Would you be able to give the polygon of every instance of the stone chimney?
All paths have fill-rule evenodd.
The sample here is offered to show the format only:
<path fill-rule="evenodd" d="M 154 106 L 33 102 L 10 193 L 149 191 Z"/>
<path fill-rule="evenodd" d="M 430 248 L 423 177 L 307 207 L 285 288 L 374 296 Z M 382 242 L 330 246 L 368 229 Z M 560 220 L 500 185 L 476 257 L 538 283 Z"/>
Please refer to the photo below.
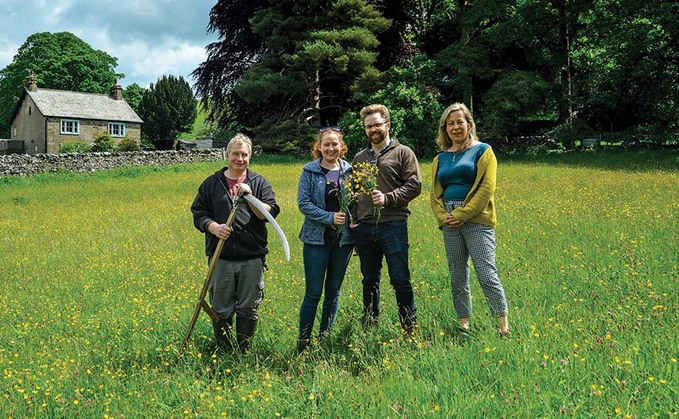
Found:
<path fill-rule="evenodd" d="M 117 79 L 118 78 L 114 79 L 114 84 L 111 89 L 110 92 L 109 97 L 112 99 L 117 100 L 121 100 L 123 99 L 122 92 L 122 87 L 117 83 Z"/>
<path fill-rule="evenodd" d="M 37 85 L 36 78 L 33 71 L 29 69 L 28 73 L 28 77 L 27 80 L 26 89 L 31 92 L 36 92 L 37 90 Z"/>

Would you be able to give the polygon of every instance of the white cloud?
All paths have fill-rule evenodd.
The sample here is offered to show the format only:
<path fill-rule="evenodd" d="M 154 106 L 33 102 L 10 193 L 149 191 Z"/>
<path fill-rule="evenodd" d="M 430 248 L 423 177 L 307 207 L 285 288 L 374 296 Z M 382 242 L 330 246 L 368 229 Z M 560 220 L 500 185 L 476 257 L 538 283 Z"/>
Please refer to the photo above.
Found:
<path fill-rule="evenodd" d="M 40 1 L 40 7 L 44 9 L 39 12 L 45 17 L 45 22 L 57 25 L 63 20 L 64 16 L 69 10 L 73 2 L 69 0 L 62 0 L 60 1 L 52 1 L 48 2 Z"/>
<path fill-rule="evenodd" d="M 120 52 L 117 56 L 123 56 L 130 62 L 125 65 L 132 69 L 121 82 L 124 86 L 130 84 L 126 80 L 134 80 L 143 87 L 148 87 L 149 83 L 154 82 L 163 75 L 169 75 L 182 76 L 191 84 L 190 74 L 205 57 L 204 47 L 190 44 L 185 42 L 168 42 L 164 44 L 151 46 L 146 43 L 138 41 L 129 44 L 117 46 Z M 154 76 L 149 78 L 150 74 Z"/>
<path fill-rule="evenodd" d="M 0 62 L 1 68 L 3 68 L 7 65 L 2 65 L 1 63 L 6 63 L 8 64 L 12 62 L 14 57 L 18 51 L 18 46 L 13 45 L 11 41 L 5 37 L 1 37 L 0 40 Z"/>
<path fill-rule="evenodd" d="M 0 70 L 11 63 L 18 49 L 30 35 L 40 32 L 54 32 L 68 31 L 77 36 L 93 48 L 104 51 L 118 59 L 116 71 L 125 74 L 125 78 L 120 81 L 124 87 L 135 82 L 144 87 L 164 75 L 182 76 L 191 84 L 190 74 L 205 58 L 205 47 L 216 40 L 216 36 L 206 34 L 210 10 L 217 0 L 190 2 L 182 0 L 129 0 L 123 3 L 103 0 L 3 0 L 8 6 L 8 13 L 0 15 L 0 25 L 3 29 L 0 35 Z"/>

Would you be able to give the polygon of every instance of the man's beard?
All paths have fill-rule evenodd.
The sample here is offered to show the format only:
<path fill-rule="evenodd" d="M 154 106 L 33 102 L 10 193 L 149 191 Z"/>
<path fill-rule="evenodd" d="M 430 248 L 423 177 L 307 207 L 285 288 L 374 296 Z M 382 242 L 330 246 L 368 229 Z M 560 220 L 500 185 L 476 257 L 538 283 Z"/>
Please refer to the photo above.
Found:
<path fill-rule="evenodd" d="M 387 132 L 383 131 L 379 131 L 379 132 L 373 134 L 372 132 L 369 137 L 369 138 L 372 144 L 378 144 L 382 142 L 386 139 L 387 135 Z"/>

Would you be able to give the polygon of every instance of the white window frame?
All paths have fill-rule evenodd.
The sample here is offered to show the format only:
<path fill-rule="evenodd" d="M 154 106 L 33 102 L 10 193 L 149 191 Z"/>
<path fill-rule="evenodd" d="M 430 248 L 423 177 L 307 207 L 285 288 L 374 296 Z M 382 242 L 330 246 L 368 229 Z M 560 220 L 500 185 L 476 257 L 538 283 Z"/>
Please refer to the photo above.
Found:
<path fill-rule="evenodd" d="M 108 122 L 108 131 L 113 137 L 117 137 L 120 138 L 125 137 L 125 123 L 112 122 Z M 118 131 L 115 134 L 114 131 Z"/>
<path fill-rule="evenodd" d="M 61 119 L 60 124 L 60 134 L 65 135 L 79 135 L 79 121 L 71 119 Z"/>

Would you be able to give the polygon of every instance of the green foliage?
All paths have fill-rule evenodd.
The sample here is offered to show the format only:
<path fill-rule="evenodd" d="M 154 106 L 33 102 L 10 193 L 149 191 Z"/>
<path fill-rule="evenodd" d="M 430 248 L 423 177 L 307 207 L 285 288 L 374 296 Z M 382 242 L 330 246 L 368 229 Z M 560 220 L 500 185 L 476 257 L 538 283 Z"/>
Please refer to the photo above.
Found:
<path fill-rule="evenodd" d="M 228 140 L 230 139 L 239 132 L 241 132 L 241 129 L 239 129 L 237 124 L 222 126 L 220 126 L 217 122 L 206 120 L 200 128 L 196 132 L 195 138 L 202 138 L 209 137 L 224 140 Z"/>
<path fill-rule="evenodd" d="M 505 137 L 510 141 L 580 120 L 599 132 L 653 130 L 657 136 L 668 130 L 670 136 L 679 133 L 679 31 L 679 3 L 656 0 L 641 2 L 611 0 L 527 1 L 496 0 L 458 1 L 435 1 L 293 0 L 278 2 L 248 2 L 240 1 L 219 1 L 211 16 L 211 29 L 219 33 L 222 39 L 209 47 L 213 55 L 196 70 L 201 97 L 215 99 L 211 114 L 221 127 L 236 124 L 257 131 L 274 131 L 280 123 L 288 133 L 296 131 L 287 126 L 291 120 L 302 126 L 330 125 L 341 119 L 343 127 L 354 127 L 355 111 L 369 102 L 384 102 L 415 116 L 415 120 L 427 121 L 422 104 L 437 102 L 436 110 L 455 102 L 464 102 L 473 110 L 480 129 L 491 138 Z M 419 53 L 434 63 L 426 78 L 397 82 L 394 68 L 407 68 Z M 394 128 L 405 141 L 412 134 L 414 147 L 429 155 L 424 138 L 435 129 L 414 123 L 410 132 L 399 122 Z M 361 131 L 348 133 L 355 147 L 364 142 Z M 424 99 L 406 100 L 424 92 Z"/>
<path fill-rule="evenodd" d="M 290 119 L 279 121 L 274 125 L 261 125 L 254 130 L 254 134 L 258 140 L 256 144 L 262 146 L 264 151 L 274 151 L 278 152 L 306 154 L 313 143 L 317 130 L 304 125 L 299 124 L 296 120 Z"/>
<path fill-rule="evenodd" d="M 577 119 L 572 123 L 566 123 L 558 125 L 547 133 L 547 137 L 554 140 L 557 143 L 563 144 L 567 148 L 571 149 L 574 148 L 576 141 L 596 136 L 596 133 L 585 121 Z"/>
<path fill-rule="evenodd" d="M 547 107 L 548 96 L 550 92 L 550 84 L 537 74 L 525 71 L 513 71 L 502 74 L 485 95 L 483 107 L 481 111 L 483 118 L 479 118 L 476 122 L 480 130 L 491 136 L 515 136 L 519 134 L 519 125 L 523 116 L 536 114 Z"/>
<path fill-rule="evenodd" d="M 19 49 L 12 63 L 0 71 L 0 137 L 9 138 L 10 122 L 9 120 L 17 105 L 24 88 L 29 70 L 33 71 L 37 80 L 38 88 L 43 88 L 96 93 L 107 93 L 113 84 L 114 79 L 125 75 L 116 73 L 117 59 L 100 50 L 95 50 L 89 45 L 69 32 L 52 33 L 44 32 L 30 35 Z"/>
<path fill-rule="evenodd" d="M 594 9 L 589 17 L 591 22 L 586 33 L 579 40 L 581 46 L 573 56 L 582 73 L 578 91 L 581 98 L 582 116 L 594 127 L 604 131 L 620 131 L 655 125 L 658 133 L 668 131 L 679 132 L 679 85 L 675 82 L 679 76 L 679 29 L 679 2 L 650 1 L 641 3 L 621 2 L 612 8 L 604 2 Z"/>
<path fill-rule="evenodd" d="M 438 92 L 429 85 L 435 63 L 424 56 L 416 56 L 406 67 L 394 67 L 387 73 L 386 77 L 389 81 L 384 88 L 371 95 L 356 95 L 362 99 L 363 106 L 373 103 L 381 103 L 389 109 L 391 117 L 391 135 L 412 149 L 419 157 L 432 156 L 436 153 L 435 139 L 437 132 L 437 125 L 443 109 L 438 100 Z M 366 136 L 358 110 L 346 112 L 339 125 L 346 131 L 345 139 L 350 150 L 355 153 L 366 146 Z"/>
<path fill-rule="evenodd" d="M 147 150 L 151 151 L 156 149 L 155 145 L 150 141 L 146 135 L 142 134 L 140 142 L 140 146 L 142 150 Z"/>
<path fill-rule="evenodd" d="M 179 134 L 178 138 L 182 140 L 194 140 L 199 137 L 207 137 L 213 135 L 206 134 L 202 134 L 202 132 L 205 132 L 210 129 L 206 126 L 211 124 L 208 120 L 209 113 L 204 109 L 197 100 L 196 105 L 197 114 L 190 131 L 181 133 Z"/>
<path fill-rule="evenodd" d="M 232 138 L 236 133 L 245 131 L 243 126 L 238 123 L 238 117 L 232 105 L 224 105 L 220 108 L 216 110 L 216 102 L 209 100 L 198 104 L 199 112 L 205 116 L 204 122 L 195 133 L 196 135 L 192 138 L 203 137 L 211 137 L 226 140 Z M 229 96 L 229 100 L 224 103 L 230 103 L 236 94 Z"/>
<path fill-rule="evenodd" d="M 111 134 L 104 131 L 100 131 L 94 136 L 91 151 L 96 152 L 110 152 L 114 151 L 115 147 L 115 141 Z"/>
<path fill-rule="evenodd" d="M 118 142 L 115 146 L 115 150 L 124 152 L 127 151 L 140 151 L 141 149 L 140 145 L 136 141 L 126 135 L 123 139 Z"/>
<path fill-rule="evenodd" d="M 67 141 L 60 144 L 58 149 L 58 153 L 62 154 L 71 153 L 85 153 L 91 151 L 91 147 L 88 143 L 80 141 Z"/>
<path fill-rule="evenodd" d="M 147 90 L 136 83 L 132 83 L 123 90 L 123 96 L 125 100 L 136 113 L 139 114 L 139 106 L 144 94 Z"/>
<path fill-rule="evenodd" d="M 144 121 L 143 132 L 151 141 L 175 139 L 180 132 L 186 132 L 191 130 L 197 114 L 196 101 L 190 86 L 181 76 L 177 77 L 171 75 L 161 77 L 151 88 L 145 91 L 139 106 L 139 115 Z"/>
<path fill-rule="evenodd" d="M 379 87 L 379 72 L 374 66 L 377 56 L 377 34 L 388 27 L 388 21 L 366 0 L 320 1 L 302 1 L 273 3 L 269 6 L 251 10 L 250 30 L 261 39 L 263 50 L 257 57 L 257 64 L 244 69 L 233 82 L 232 97 L 211 97 L 219 109 L 228 107 L 239 125 L 250 127 L 253 133 L 261 133 L 263 137 L 253 137 L 255 142 L 267 147 L 279 144 L 286 150 L 298 150 L 307 139 L 304 127 L 335 124 L 348 105 L 354 91 L 373 92 Z M 198 85 L 199 91 L 214 91 L 213 83 L 223 84 L 223 73 L 229 74 L 230 63 L 201 67 Z M 284 138 L 274 139 L 268 133 L 281 132 Z M 220 114 L 219 122 L 222 127 L 227 120 Z M 294 128 L 290 127 L 291 122 L 300 126 Z"/>

